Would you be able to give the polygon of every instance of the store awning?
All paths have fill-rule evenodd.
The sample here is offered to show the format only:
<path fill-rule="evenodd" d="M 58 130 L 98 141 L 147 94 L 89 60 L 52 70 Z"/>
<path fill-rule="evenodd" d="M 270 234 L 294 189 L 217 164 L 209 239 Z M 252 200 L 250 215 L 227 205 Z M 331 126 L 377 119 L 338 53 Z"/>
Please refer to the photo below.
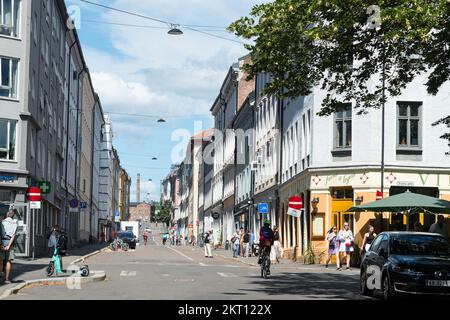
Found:
<path fill-rule="evenodd" d="M 413 193 L 408 190 L 404 193 L 392 196 L 381 200 L 350 208 L 347 212 L 390 212 L 395 213 L 404 212 L 409 213 L 422 212 L 435 214 L 442 213 L 450 213 L 450 202 L 445 200 L 419 194 Z"/>

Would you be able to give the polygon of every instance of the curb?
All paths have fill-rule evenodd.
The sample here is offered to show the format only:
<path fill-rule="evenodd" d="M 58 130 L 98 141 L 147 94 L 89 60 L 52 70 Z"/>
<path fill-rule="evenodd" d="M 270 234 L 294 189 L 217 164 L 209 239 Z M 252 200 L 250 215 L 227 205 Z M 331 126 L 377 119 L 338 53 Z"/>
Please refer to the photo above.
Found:
<path fill-rule="evenodd" d="M 50 284 L 58 285 L 67 283 L 67 280 L 71 277 L 61 277 L 57 278 L 49 278 L 45 279 L 29 280 L 22 283 L 13 288 L 5 290 L 0 297 L 0 301 L 14 294 L 16 294 L 21 290 L 25 288 L 29 287 L 33 285 L 40 286 L 46 286 Z M 106 273 L 103 271 L 91 271 L 92 276 L 86 277 L 80 277 L 80 283 L 88 283 L 104 281 L 106 278 Z"/>
<path fill-rule="evenodd" d="M 86 255 L 71 262 L 69 265 L 72 265 L 78 263 L 87 259 L 102 252 L 105 252 L 108 248 L 109 247 L 104 247 L 106 248 L 101 249 Z"/>

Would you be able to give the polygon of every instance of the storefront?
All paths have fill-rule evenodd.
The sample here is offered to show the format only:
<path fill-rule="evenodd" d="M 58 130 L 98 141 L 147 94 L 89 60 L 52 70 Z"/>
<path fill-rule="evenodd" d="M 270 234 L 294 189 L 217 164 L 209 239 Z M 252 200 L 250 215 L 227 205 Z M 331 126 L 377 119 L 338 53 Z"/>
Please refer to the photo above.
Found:
<path fill-rule="evenodd" d="M 326 257 L 327 246 L 326 237 L 326 232 L 334 226 L 339 230 L 343 230 L 343 225 L 347 222 L 355 236 L 356 250 L 362 245 L 364 235 L 368 230 L 370 225 L 374 227 L 376 233 L 395 230 L 402 231 L 407 229 L 406 223 L 407 219 L 404 214 L 396 214 L 386 213 L 382 214 L 366 212 L 360 213 L 351 213 L 347 211 L 350 207 L 376 201 L 379 189 L 380 171 L 355 171 L 344 173 L 330 172 L 326 174 L 310 174 L 311 197 L 310 201 L 311 207 L 311 229 L 311 243 L 322 262 Z M 399 194 L 408 190 L 417 193 L 440 198 L 450 201 L 450 176 L 449 171 L 445 172 L 414 173 L 397 170 L 385 174 L 384 197 Z M 424 231 L 429 230 L 429 226 L 435 222 L 435 215 L 422 213 L 411 216 L 409 229 L 412 230 L 415 223 L 420 221 Z M 448 234 L 450 235 L 450 221 L 447 217 Z M 353 256 L 358 257 L 358 252 Z"/>
<path fill-rule="evenodd" d="M 303 255 L 309 242 L 309 224 L 310 202 L 309 179 L 307 175 L 301 175 L 279 187 L 279 195 L 280 199 L 279 210 L 280 213 L 278 221 L 279 230 L 281 239 L 281 243 L 283 247 L 283 257 L 289 259 L 296 259 Z M 298 218 L 287 214 L 289 206 L 289 199 L 294 196 L 300 196 L 303 200 L 303 208 L 301 216 Z"/>
<path fill-rule="evenodd" d="M 18 174 L 2 173 L 0 171 L 0 214 L 4 217 L 10 209 L 14 209 L 15 213 L 14 219 L 17 219 L 18 225 L 17 238 L 15 244 L 15 255 L 19 257 L 29 257 L 31 252 L 30 213 L 29 206 L 26 200 L 26 191 L 28 187 L 27 178 Z"/>

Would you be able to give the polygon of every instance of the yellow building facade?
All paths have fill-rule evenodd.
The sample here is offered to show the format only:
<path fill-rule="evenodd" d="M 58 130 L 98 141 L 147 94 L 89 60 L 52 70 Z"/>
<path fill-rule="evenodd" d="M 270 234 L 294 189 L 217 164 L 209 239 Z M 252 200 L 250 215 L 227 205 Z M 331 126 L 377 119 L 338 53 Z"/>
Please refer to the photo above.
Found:
<path fill-rule="evenodd" d="M 356 251 L 352 261 L 358 261 L 359 256 L 359 249 L 362 245 L 364 235 L 371 224 L 377 233 L 384 231 L 407 231 L 407 220 L 404 214 L 353 213 L 347 212 L 350 207 L 375 201 L 381 184 L 381 175 L 379 170 L 343 170 L 330 169 L 318 171 L 309 170 L 281 186 L 279 190 L 280 203 L 278 224 L 280 229 L 281 241 L 285 258 L 300 260 L 308 253 L 308 249 L 314 252 L 316 263 L 324 263 L 327 257 L 328 245 L 326 238 L 327 231 L 336 226 L 338 230 L 342 229 L 345 222 L 350 223 L 350 228 L 354 234 Z M 405 170 L 386 170 L 384 178 L 384 198 L 410 190 L 412 192 L 450 200 L 450 170 L 442 170 L 414 172 Z M 304 210 L 300 218 L 290 217 L 287 213 L 289 198 L 296 195 L 303 196 Z M 437 216 L 430 214 L 421 213 L 416 215 L 412 215 L 409 220 L 409 230 L 413 229 L 414 224 L 419 221 L 423 227 L 423 231 L 428 231 Z M 450 219 L 446 215 L 446 225 L 450 236 Z"/>

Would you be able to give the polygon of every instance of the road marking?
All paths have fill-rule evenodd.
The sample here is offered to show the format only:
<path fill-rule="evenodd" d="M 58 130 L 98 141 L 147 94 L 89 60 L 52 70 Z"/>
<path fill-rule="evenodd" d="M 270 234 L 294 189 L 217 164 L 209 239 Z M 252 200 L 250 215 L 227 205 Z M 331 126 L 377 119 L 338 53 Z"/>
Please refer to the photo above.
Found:
<path fill-rule="evenodd" d="M 260 274 L 256 273 L 248 273 L 249 276 L 260 276 Z"/>
<path fill-rule="evenodd" d="M 174 282 L 194 282 L 194 279 L 174 279 Z"/>
<path fill-rule="evenodd" d="M 206 267 L 207 265 L 203 263 L 199 263 L 200 266 Z"/>
<path fill-rule="evenodd" d="M 165 277 L 169 277 L 171 275 L 167 274 L 163 274 L 162 276 Z"/>
<path fill-rule="evenodd" d="M 125 271 L 125 270 L 121 272 L 120 276 L 136 276 L 137 272 L 135 271 Z"/>
<path fill-rule="evenodd" d="M 238 277 L 237 275 L 230 273 L 226 273 L 218 272 L 217 274 L 222 277 Z"/>
<path fill-rule="evenodd" d="M 191 261 L 193 261 L 195 260 L 190 257 L 175 249 L 170 247 L 166 247 L 171 250 L 172 250 L 177 253 Z"/>

